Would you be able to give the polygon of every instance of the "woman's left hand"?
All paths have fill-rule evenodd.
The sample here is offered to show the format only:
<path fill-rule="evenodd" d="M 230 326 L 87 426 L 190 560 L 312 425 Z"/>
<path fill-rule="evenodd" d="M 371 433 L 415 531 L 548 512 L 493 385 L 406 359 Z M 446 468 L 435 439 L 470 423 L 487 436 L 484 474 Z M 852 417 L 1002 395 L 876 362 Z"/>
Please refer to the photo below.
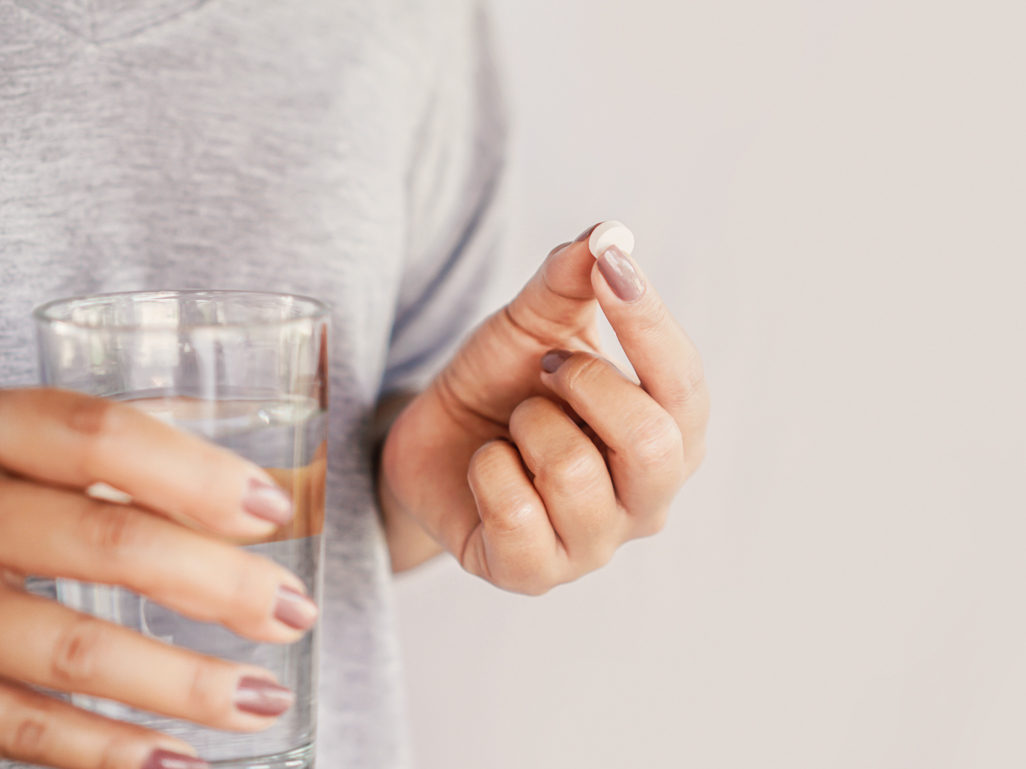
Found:
<path fill-rule="evenodd" d="M 557 247 L 513 302 L 491 317 L 473 334 L 438 378 L 406 407 L 393 424 L 383 449 L 379 488 L 395 571 L 415 565 L 437 548 L 415 544 L 417 527 L 457 558 L 466 570 L 510 591 L 537 595 L 605 564 L 622 542 L 660 531 L 674 495 L 703 459 L 709 397 L 698 352 L 632 259 L 614 246 L 595 260 L 587 245 L 588 230 L 575 241 Z M 605 313 L 641 383 L 635 383 L 601 355 L 595 317 L 597 306 Z"/>

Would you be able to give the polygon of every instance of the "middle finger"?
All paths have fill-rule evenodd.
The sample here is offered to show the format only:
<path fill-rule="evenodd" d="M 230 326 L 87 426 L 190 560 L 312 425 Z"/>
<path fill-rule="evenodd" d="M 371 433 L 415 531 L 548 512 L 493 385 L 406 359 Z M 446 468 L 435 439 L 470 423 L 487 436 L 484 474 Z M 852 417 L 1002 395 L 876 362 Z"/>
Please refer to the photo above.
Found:
<path fill-rule="evenodd" d="M 630 381 L 609 362 L 591 353 L 562 351 L 549 352 L 542 359 L 542 381 L 571 406 L 578 415 L 592 428 L 608 449 L 607 459 L 617 496 L 627 510 L 639 521 L 663 514 L 667 505 L 684 481 L 684 450 L 680 429 L 673 417 L 639 386 Z"/>
<path fill-rule="evenodd" d="M 297 640 L 316 620 L 317 606 L 306 596 L 303 581 L 276 563 L 187 529 L 165 519 L 130 506 L 100 502 L 76 493 L 0 476 L 0 564 L 22 573 L 121 585 L 198 621 L 218 622 L 247 637 L 260 641 L 289 642 Z"/>

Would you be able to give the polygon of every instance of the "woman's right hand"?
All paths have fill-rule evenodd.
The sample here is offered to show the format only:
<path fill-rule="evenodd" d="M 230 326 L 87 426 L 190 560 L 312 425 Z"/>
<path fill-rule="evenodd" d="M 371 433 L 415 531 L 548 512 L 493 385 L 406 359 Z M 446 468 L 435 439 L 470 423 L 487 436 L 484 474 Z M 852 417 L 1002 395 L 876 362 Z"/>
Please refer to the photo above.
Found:
<path fill-rule="evenodd" d="M 275 563 L 246 552 L 225 540 L 264 538 L 292 516 L 292 503 L 263 470 L 230 452 L 178 430 L 127 405 L 56 389 L 0 390 L 0 757 L 69 769 L 189 769 L 205 765 L 190 746 L 169 736 L 103 717 L 34 691 L 25 684 L 116 700 L 135 707 L 221 729 L 254 731 L 266 728 L 292 704 L 293 694 L 277 684 L 268 670 L 205 656 L 166 644 L 26 592 L 22 587 L 25 574 L 120 585 L 193 619 L 218 623 L 253 641 L 285 643 L 297 640 L 316 622 L 317 610 L 299 578 Z M 91 498 L 85 491 L 99 481 L 128 494 L 132 504 L 116 504 Z"/>

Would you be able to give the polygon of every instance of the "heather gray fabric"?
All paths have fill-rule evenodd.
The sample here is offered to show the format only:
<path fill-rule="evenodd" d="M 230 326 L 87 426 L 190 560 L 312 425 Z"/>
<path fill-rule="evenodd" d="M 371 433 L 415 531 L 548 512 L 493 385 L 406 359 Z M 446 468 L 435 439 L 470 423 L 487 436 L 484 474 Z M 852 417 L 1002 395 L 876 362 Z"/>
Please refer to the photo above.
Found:
<path fill-rule="evenodd" d="M 0 386 L 30 385 L 37 381 L 31 309 L 47 299 L 88 293 L 167 288 L 231 288 L 293 292 L 320 297 L 333 307 L 330 467 L 318 768 L 407 766 L 398 652 L 390 614 L 390 575 L 373 501 L 367 431 L 374 403 L 382 392 L 417 386 L 441 365 L 479 311 L 478 305 L 496 243 L 495 207 L 504 133 L 480 8 L 472 1 L 305 0 L 296 4 L 263 0 L 0 0 Z"/>

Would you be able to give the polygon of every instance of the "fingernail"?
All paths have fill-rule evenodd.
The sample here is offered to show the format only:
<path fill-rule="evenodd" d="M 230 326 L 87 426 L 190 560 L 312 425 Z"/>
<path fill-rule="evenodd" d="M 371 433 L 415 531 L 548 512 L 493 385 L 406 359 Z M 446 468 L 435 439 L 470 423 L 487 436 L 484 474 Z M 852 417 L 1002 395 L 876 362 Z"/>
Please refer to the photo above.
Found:
<path fill-rule="evenodd" d="M 279 487 L 256 478 L 250 478 L 247 488 L 242 501 L 242 506 L 246 512 L 256 517 L 273 522 L 280 525 L 288 523 L 293 517 L 293 505 L 286 493 Z"/>
<path fill-rule="evenodd" d="M 286 586 L 279 586 L 274 613 L 276 619 L 294 629 L 301 630 L 307 630 L 315 624 L 318 614 L 317 606 L 310 598 L 297 590 Z"/>
<path fill-rule="evenodd" d="M 236 708 L 241 711 L 261 716 L 278 716 L 290 708 L 294 702 L 295 696 L 289 689 L 267 680 L 254 677 L 242 677 L 236 689 L 234 701 Z"/>
<path fill-rule="evenodd" d="M 579 242 L 583 241 L 589 237 L 594 229 L 602 222 L 599 222 L 589 227 L 585 230 L 576 238 L 574 242 Z"/>
<path fill-rule="evenodd" d="M 573 354 L 565 350 L 554 350 L 545 354 L 541 360 L 541 365 L 544 371 L 548 373 L 553 373 Z"/>
<path fill-rule="evenodd" d="M 210 764 L 199 758 L 162 749 L 154 749 L 140 769 L 208 769 Z"/>
<path fill-rule="evenodd" d="M 612 245 L 607 248 L 598 259 L 598 267 L 610 288 L 618 298 L 628 303 L 636 301 L 643 295 L 645 288 L 640 278 L 629 261 L 619 247 Z"/>

